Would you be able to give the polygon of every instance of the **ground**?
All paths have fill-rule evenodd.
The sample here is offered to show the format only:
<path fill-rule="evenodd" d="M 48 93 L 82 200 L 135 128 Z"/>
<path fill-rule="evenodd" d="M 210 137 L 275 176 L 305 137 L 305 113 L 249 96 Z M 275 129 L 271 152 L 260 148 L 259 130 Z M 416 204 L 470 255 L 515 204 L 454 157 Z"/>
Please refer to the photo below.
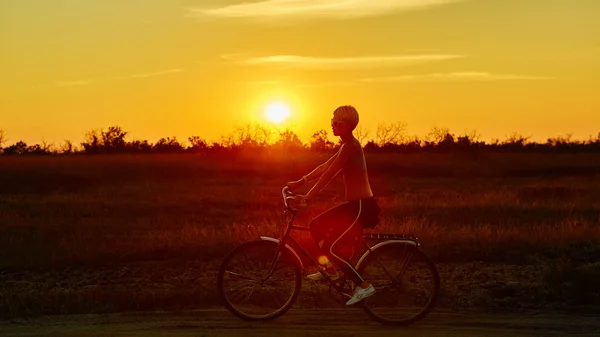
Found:
<path fill-rule="evenodd" d="M 482 313 L 458 312 L 443 310 L 434 312 L 422 321 L 406 327 L 387 327 L 372 321 L 359 309 L 306 310 L 302 309 L 292 310 L 282 317 L 270 322 L 253 323 L 240 320 L 223 309 L 217 308 L 204 310 L 184 312 L 132 313 L 101 315 L 85 315 L 51 316 L 33 319 L 21 319 L 0 323 L 0 335 L 7 336 L 162 336 L 350 336 L 426 336 L 430 337 L 453 336 L 469 337 L 480 336 L 564 336 L 568 335 L 587 336 L 598 336 L 600 332 L 600 321 L 594 316 L 559 314 L 545 314 L 535 311 L 512 313 Z"/>

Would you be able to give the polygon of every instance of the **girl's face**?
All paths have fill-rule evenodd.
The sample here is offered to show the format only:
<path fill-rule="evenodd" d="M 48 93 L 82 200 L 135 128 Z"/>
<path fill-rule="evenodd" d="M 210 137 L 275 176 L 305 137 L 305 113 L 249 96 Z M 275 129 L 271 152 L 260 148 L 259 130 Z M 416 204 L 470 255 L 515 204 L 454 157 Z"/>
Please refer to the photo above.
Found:
<path fill-rule="evenodd" d="M 334 136 L 338 136 L 349 133 L 349 123 L 341 120 L 334 115 L 334 118 L 331 119 L 331 125 Z"/>

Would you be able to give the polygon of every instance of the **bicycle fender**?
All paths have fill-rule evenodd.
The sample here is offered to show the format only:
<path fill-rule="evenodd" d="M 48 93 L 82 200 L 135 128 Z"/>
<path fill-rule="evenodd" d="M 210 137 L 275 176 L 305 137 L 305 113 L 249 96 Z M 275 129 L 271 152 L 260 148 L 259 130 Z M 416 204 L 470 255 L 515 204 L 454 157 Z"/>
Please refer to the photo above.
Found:
<path fill-rule="evenodd" d="M 371 252 L 383 246 L 389 245 L 391 244 L 402 243 L 410 245 L 416 247 L 418 246 L 416 242 L 411 240 L 388 240 L 381 242 L 372 247 L 371 246 L 371 250 L 367 250 L 361 257 L 357 263 L 355 269 L 358 270 L 361 264 L 367 257 Z"/>
<path fill-rule="evenodd" d="M 286 243 L 286 247 L 296 258 L 301 268 L 304 269 L 303 264 L 301 259 L 295 250 L 294 250 L 287 244 Z M 260 236 L 260 239 L 265 241 L 269 241 L 277 243 L 281 242 L 280 241 L 280 240 L 275 238 L 264 236 Z"/>

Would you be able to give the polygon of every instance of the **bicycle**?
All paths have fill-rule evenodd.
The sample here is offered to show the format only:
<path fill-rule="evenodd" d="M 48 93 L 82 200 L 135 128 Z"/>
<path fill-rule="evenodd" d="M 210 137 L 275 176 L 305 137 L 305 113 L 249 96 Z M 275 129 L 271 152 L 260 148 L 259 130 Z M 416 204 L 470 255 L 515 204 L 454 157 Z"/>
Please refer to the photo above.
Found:
<path fill-rule="evenodd" d="M 353 284 L 343 276 L 334 281 L 313 257 L 290 235 L 292 230 L 309 230 L 308 226 L 295 226 L 294 221 L 298 210 L 289 203 L 295 199 L 287 186 L 281 190 L 285 207 L 283 214 L 283 221 L 286 225 L 279 239 L 263 236 L 256 240 L 243 243 L 230 251 L 224 259 L 219 269 L 217 279 L 218 293 L 224 305 L 233 315 L 248 321 L 263 321 L 275 319 L 288 311 L 295 303 L 301 289 L 304 264 L 297 252 L 290 244 L 296 246 L 312 265 L 318 268 L 329 284 L 329 294 L 339 303 L 339 296 L 345 301 L 352 296 Z M 373 284 L 376 290 L 375 294 L 356 304 L 362 308 L 373 320 L 385 325 L 408 325 L 425 317 L 436 304 L 440 290 L 440 281 L 437 269 L 431 259 L 419 248 L 420 244 L 417 238 L 409 235 L 369 233 L 363 233 L 361 241 L 365 248 L 354 267 L 364 279 Z M 230 286 L 238 281 L 243 282 L 241 289 L 230 290 Z M 374 240 L 377 244 L 369 245 L 367 240 Z M 242 272 L 242 268 L 248 268 L 250 272 Z M 410 304 L 403 306 L 399 304 L 406 301 Z M 250 304 L 250 298 L 257 300 Z"/>

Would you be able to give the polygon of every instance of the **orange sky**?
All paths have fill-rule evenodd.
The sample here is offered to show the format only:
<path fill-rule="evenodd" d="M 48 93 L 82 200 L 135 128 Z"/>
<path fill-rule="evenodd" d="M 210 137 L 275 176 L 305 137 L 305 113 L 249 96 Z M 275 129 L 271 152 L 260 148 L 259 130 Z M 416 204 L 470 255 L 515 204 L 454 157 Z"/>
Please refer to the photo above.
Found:
<path fill-rule="evenodd" d="M 517 132 L 537 140 L 570 133 L 581 140 L 600 132 L 600 0 L 323 0 L 319 1 L 125 0 L 84 1 L 80 0 L 2 0 L 0 6 L 0 125 L 11 141 L 59 143 L 66 138 L 80 143 L 86 130 L 118 125 L 130 132 L 130 137 L 155 141 L 160 137 L 177 136 L 180 140 L 196 134 L 211 141 L 233 131 L 235 126 L 264 120 L 265 106 L 278 100 L 287 104 L 292 111 L 288 122 L 304 141 L 317 129 L 329 129 L 330 114 L 338 105 L 353 104 L 361 114 L 361 125 L 373 134 L 378 123 L 400 121 L 408 123 L 408 133 L 423 136 L 435 125 L 449 128 L 456 133 L 476 129 L 485 141 Z"/>

